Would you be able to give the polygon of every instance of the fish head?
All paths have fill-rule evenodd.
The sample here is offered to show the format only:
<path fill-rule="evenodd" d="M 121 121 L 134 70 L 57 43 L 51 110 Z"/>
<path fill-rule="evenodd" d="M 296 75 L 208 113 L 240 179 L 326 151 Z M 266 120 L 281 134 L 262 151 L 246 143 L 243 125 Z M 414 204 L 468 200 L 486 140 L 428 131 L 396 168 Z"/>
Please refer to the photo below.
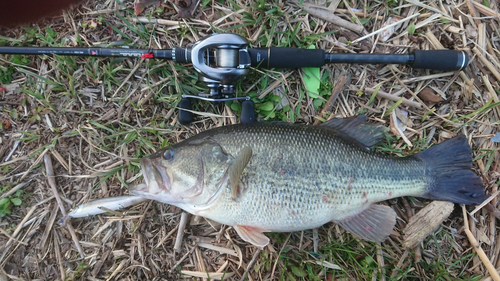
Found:
<path fill-rule="evenodd" d="M 130 193 L 162 202 L 179 206 L 189 205 L 193 206 L 202 207 L 211 204 L 220 192 L 221 188 L 227 179 L 226 172 L 230 163 L 233 158 L 225 152 L 219 144 L 211 141 L 205 141 L 201 142 L 181 143 L 163 149 L 152 155 L 141 159 L 141 166 L 143 175 L 146 183 L 138 186 Z"/>

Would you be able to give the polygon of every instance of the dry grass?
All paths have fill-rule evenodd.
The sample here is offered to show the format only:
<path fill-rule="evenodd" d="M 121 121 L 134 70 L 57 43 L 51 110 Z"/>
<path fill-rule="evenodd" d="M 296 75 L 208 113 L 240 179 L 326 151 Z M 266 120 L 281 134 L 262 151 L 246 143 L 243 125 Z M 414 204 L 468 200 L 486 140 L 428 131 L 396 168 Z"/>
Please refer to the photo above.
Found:
<path fill-rule="evenodd" d="M 205 103 L 196 104 L 196 110 L 215 114 L 200 117 L 190 126 L 177 124 L 175 109 L 182 93 L 195 93 L 205 90 L 190 66 L 152 60 L 69 57 L 26 57 L 0 56 L 1 86 L 5 88 L 0 94 L 0 178 L 1 198 L 9 198 L 11 214 L 0 218 L 0 277 L 15 280 L 134 280 L 138 279 L 171 280 L 192 279 L 197 273 L 218 272 L 212 278 L 260 280 L 408 280 L 490 280 L 484 265 L 474 251 L 464 231 L 464 221 L 459 207 L 434 233 L 413 249 L 403 249 L 402 232 L 410 217 L 428 203 L 408 197 L 387 202 L 397 210 L 399 218 L 394 234 L 380 246 L 356 239 L 331 223 L 318 229 L 318 253 L 314 253 L 314 232 L 270 234 L 272 244 L 261 251 L 241 241 L 231 228 L 190 218 L 179 252 L 173 251 L 182 210 L 155 202 L 144 203 L 118 214 L 71 220 L 74 228 L 58 225 L 62 212 L 90 200 L 127 194 L 127 184 L 140 181 L 138 158 L 212 127 L 231 124 L 235 119 L 222 117 L 239 114 L 237 105 L 215 106 Z M 166 48 L 190 44 L 212 32 L 235 32 L 249 39 L 253 46 L 279 46 L 306 47 L 313 44 L 330 52 L 354 52 L 397 53 L 415 49 L 436 49 L 441 47 L 468 51 L 471 63 L 464 71 L 448 73 L 414 70 L 406 66 L 360 65 L 329 65 L 322 68 L 321 98 L 314 98 L 304 93 L 303 70 L 256 70 L 236 85 L 240 93 L 259 97 L 257 105 L 261 117 L 312 124 L 317 119 L 366 113 L 370 118 L 389 125 L 392 111 L 407 111 L 409 116 L 404 138 L 391 133 L 390 141 L 381 149 L 394 154 L 409 154 L 459 134 L 466 134 L 474 151 L 474 169 L 482 178 L 490 195 L 498 190 L 500 157 L 498 144 L 491 139 L 499 130 L 499 17 L 495 0 L 487 8 L 484 3 L 471 0 L 432 1 L 340 1 L 338 7 L 330 6 L 331 12 L 350 23 L 363 23 L 364 31 L 359 34 L 303 11 L 295 4 L 285 1 L 200 1 L 192 19 L 180 19 L 172 3 L 160 8 L 149 7 L 140 16 L 166 20 L 155 24 L 142 24 L 134 20 L 133 2 L 88 1 L 79 7 L 38 25 L 1 31 L 0 44 L 34 46 L 114 46 L 127 45 L 138 48 Z M 482 208 L 469 218 L 468 227 L 495 268 L 499 268 L 500 236 L 493 209 Z M 381 42 L 380 32 L 352 45 L 347 42 L 379 30 L 390 16 L 411 17 L 397 30 L 389 41 Z M 369 89 L 378 87 L 385 93 L 402 96 L 413 102 L 399 105 L 389 99 L 373 97 Z M 289 106 L 283 109 L 267 111 L 258 105 L 285 99 Z M 47 166 L 42 159 L 52 158 L 55 190 L 49 182 Z M 441 97 L 443 102 L 429 103 L 429 92 Z M 328 99 L 333 103 L 324 110 Z M 318 6 L 325 6 L 324 1 L 317 1 Z M 490 201 L 496 208 L 497 199 Z M 413 35 L 407 33 L 415 27 Z"/>

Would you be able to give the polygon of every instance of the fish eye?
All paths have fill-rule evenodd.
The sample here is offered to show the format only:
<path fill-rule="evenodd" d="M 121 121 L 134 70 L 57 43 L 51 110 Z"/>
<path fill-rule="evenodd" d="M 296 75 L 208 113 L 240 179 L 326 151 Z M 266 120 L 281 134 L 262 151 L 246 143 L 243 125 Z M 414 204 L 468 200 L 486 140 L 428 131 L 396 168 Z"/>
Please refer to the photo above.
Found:
<path fill-rule="evenodd" d="M 170 149 L 168 150 L 166 150 L 163 155 L 163 158 L 166 160 L 172 160 L 174 156 L 174 151 Z"/>

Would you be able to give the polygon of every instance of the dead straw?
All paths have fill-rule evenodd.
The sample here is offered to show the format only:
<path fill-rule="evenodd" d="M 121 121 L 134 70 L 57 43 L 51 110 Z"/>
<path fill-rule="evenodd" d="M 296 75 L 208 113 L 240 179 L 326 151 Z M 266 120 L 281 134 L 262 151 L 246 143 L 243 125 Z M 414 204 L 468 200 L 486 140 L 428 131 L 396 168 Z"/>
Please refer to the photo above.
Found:
<path fill-rule="evenodd" d="M 496 79 L 500 81 L 500 73 L 494 65 L 480 52 L 477 47 L 472 49 L 472 50 L 474 53 L 489 71 L 494 75 Z"/>
<path fill-rule="evenodd" d="M 187 224 L 187 221 L 188 215 L 186 212 L 182 212 L 178 228 L 177 235 L 174 246 L 174 251 L 176 252 L 180 252 L 185 228 Z"/>
<path fill-rule="evenodd" d="M 253 268 L 253 266 L 258 257 L 262 250 L 258 248 L 257 248 L 251 260 L 247 266 L 246 270 L 245 271 L 240 279 L 240 281 L 244 281 L 245 280 L 248 273 L 251 268 Z"/>
<path fill-rule="evenodd" d="M 24 217 L 22 221 L 18 224 L 12 235 L 11 235 L 9 239 L 6 243 L 1 257 L 0 258 L 0 267 L 3 267 L 4 263 L 8 260 L 7 259 L 3 260 L 7 255 L 10 252 L 8 251 L 12 245 L 13 242 L 16 241 L 18 235 L 23 227 L 24 224 L 30 219 L 37 207 L 35 206 L 29 208 L 27 213 Z"/>
<path fill-rule="evenodd" d="M 500 276 L 496 269 L 491 262 L 483 250 L 480 246 L 478 242 L 470 230 L 469 227 L 467 212 L 466 213 L 465 205 L 462 205 L 463 214 L 464 220 L 464 224 L 465 228 L 464 230 L 467 236 L 469 241 L 478 255 L 480 259 L 488 271 L 491 277 L 494 281 L 500 281 Z"/>
<path fill-rule="evenodd" d="M 67 214 L 61 199 L 57 190 L 54 173 L 51 158 L 47 152 L 44 156 L 44 161 L 46 169 L 47 177 L 48 182 L 51 188 L 53 194 L 58 204 L 60 210 L 64 218 Z M 75 245 L 77 249 L 80 254 L 81 258 L 85 258 L 85 255 L 77 237 L 74 229 L 69 220 L 66 225 Z"/>
<path fill-rule="evenodd" d="M 417 102 L 406 99 L 406 98 L 391 94 L 381 90 L 378 90 L 377 94 L 376 95 L 381 98 L 383 98 L 397 102 L 398 101 L 402 99 L 402 100 L 401 104 L 417 108 L 422 108 L 422 104 L 421 104 Z M 377 89 L 371 88 L 364 88 L 363 91 L 369 94 L 373 94 L 376 90 Z M 361 91 L 361 89 L 355 86 L 350 87 L 356 91 Z"/>

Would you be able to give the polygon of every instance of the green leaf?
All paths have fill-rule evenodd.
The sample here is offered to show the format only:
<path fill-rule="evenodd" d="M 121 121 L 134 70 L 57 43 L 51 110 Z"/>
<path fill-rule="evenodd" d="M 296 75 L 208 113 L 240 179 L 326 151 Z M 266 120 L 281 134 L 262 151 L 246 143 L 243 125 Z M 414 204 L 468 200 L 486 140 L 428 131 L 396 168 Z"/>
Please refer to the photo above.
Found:
<path fill-rule="evenodd" d="M 271 111 L 274 107 L 274 106 L 273 102 L 269 101 L 266 102 L 259 105 L 257 105 L 257 109 L 261 110 L 262 111 Z"/>
<path fill-rule="evenodd" d="M 416 28 L 414 23 L 410 23 L 408 26 L 408 34 L 413 35 L 414 35 Z"/>
<path fill-rule="evenodd" d="M 304 72 L 304 83 L 308 92 L 309 96 L 315 98 L 319 97 L 320 79 L 320 68 L 314 67 L 306 67 L 308 68 L 303 68 Z M 310 45 L 308 49 L 315 49 L 314 45 Z"/>
<path fill-rule="evenodd" d="M 15 206 L 20 206 L 22 204 L 22 200 L 19 198 L 14 198 L 10 200 Z"/>
<path fill-rule="evenodd" d="M 13 119 L 17 119 L 18 117 L 18 113 L 16 109 L 14 109 L 10 111 L 10 115 Z"/>
<path fill-rule="evenodd" d="M 231 104 L 230 107 L 233 111 L 240 112 L 241 110 L 241 105 L 242 104 L 238 103 L 235 102 Z"/>
<path fill-rule="evenodd" d="M 372 19 L 369 17 L 367 18 L 359 18 L 360 23 L 363 25 L 364 25 L 370 21 Z"/>
<path fill-rule="evenodd" d="M 313 105 L 316 110 L 320 108 L 319 107 L 323 104 L 323 101 L 322 100 L 318 98 L 319 99 L 314 99 L 313 101 Z"/>
<path fill-rule="evenodd" d="M 296 281 L 295 277 L 289 272 L 286 272 L 287 278 L 287 280 L 294 281 Z"/>
<path fill-rule="evenodd" d="M 385 116 L 389 116 L 393 110 L 401 104 L 403 100 L 403 97 L 401 97 L 395 104 L 390 107 L 384 115 Z"/>
<path fill-rule="evenodd" d="M 3 198 L 1 199 L 0 200 L 0 208 L 5 205 L 9 203 L 11 201 L 7 198 Z"/>
<path fill-rule="evenodd" d="M 370 98 L 367 104 L 368 105 L 370 106 L 374 100 L 377 94 L 381 87 L 381 85 L 378 85 L 375 89 Z"/>
<path fill-rule="evenodd" d="M 304 277 L 308 275 L 307 274 L 304 270 L 300 268 L 295 266 L 291 266 L 292 273 L 296 276 L 300 277 Z"/>

